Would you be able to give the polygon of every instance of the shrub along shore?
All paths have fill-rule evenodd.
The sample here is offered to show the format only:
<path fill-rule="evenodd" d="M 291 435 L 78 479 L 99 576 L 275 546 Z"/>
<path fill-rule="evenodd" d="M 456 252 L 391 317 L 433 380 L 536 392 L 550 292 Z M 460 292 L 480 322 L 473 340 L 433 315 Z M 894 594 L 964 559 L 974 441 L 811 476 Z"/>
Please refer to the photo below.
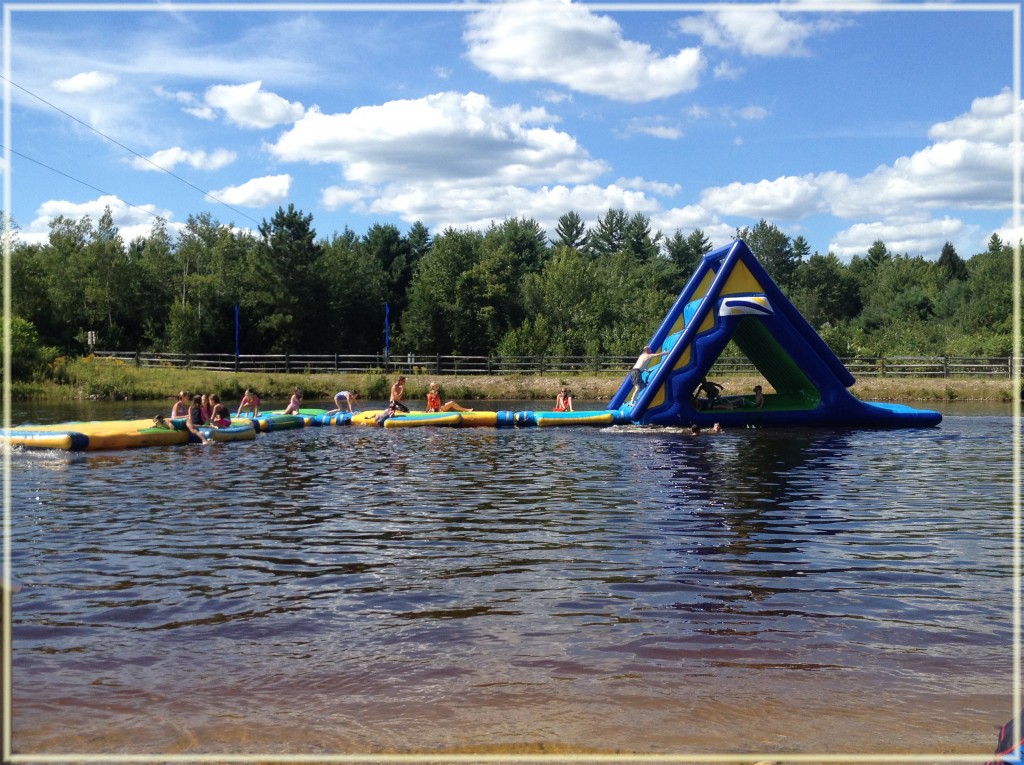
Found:
<path fill-rule="evenodd" d="M 216 393 L 227 402 L 239 400 L 245 388 L 252 388 L 267 402 L 288 398 L 296 386 L 302 389 L 309 406 L 329 402 L 338 390 L 357 390 L 364 401 L 386 400 L 392 383 L 399 373 L 407 375 L 407 398 L 412 401 L 422 400 L 431 381 L 439 384 L 444 398 L 473 401 L 552 400 L 561 386 L 568 386 L 577 402 L 602 402 L 612 397 L 624 379 L 619 375 L 483 375 L 433 376 L 401 371 L 339 374 L 238 373 L 167 367 L 139 368 L 111 360 L 88 358 L 63 361 L 56 381 L 12 383 L 11 396 L 17 400 L 59 401 L 89 399 L 126 400 L 172 400 L 179 391 Z M 1013 380 L 999 377 L 863 377 L 850 390 L 861 399 L 880 401 L 1013 401 Z M 765 385 L 766 392 L 772 392 L 761 377 L 746 375 L 714 378 L 725 387 L 724 395 L 749 394 L 755 384 Z"/>

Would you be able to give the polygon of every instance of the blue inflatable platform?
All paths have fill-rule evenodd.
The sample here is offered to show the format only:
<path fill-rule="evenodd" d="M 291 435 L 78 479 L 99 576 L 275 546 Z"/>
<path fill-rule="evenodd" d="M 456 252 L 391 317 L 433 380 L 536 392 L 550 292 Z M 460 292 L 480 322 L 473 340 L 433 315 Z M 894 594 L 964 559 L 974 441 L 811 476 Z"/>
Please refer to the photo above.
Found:
<path fill-rule="evenodd" d="M 633 423 L 680 426 L 695 424 L 707 426 L 719 421 L 724 427 L 812 425 L 859 427 L 924 427 L 938 425 L 942 414 L 901 405 L 860 401 L 848 389 L 856 381 L 849 371 L 771 279 L 742 239 L 706 255 L 649 343 L 654 352 L 666 352 L 642 373 L 647 384 L 629 404 L 634 387 L 627 376 L 607 408 Z M 763 404 L 758 406 L 752 391 L 740 396 L 725 395 L 717 400 L 697 395 L 699 387 L 730 340 L 734 343 L 765 379 Z"/>

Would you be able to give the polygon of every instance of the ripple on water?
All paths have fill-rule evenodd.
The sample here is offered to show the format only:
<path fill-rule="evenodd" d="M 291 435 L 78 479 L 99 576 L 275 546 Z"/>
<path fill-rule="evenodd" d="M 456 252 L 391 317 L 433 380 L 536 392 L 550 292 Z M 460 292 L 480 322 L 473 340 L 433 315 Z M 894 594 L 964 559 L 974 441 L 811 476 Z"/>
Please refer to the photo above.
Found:
<path fill-rule="evenodd" d="M 1008 712 L 1010 459 L 1005 447 L 1008 418 L 948 416 L 941 428 L 916 431 L 744 430 L 699 438 L 655 429 L 409 430 L 322 428 L 263 435 L 250 443 L 81 455 L 14 455 L 11 510 L 14 573 L 25 586 L 14 601 L 15 751 L 337 752 L 566 746 L 580 750 L 727 751 L 738 748 L 783 751 L 935 751 L 934 719 L 946 719 L 942 751 L 985 751 Z M 898 730 L 876 710 L 896 708 L 905 716 Z"/>

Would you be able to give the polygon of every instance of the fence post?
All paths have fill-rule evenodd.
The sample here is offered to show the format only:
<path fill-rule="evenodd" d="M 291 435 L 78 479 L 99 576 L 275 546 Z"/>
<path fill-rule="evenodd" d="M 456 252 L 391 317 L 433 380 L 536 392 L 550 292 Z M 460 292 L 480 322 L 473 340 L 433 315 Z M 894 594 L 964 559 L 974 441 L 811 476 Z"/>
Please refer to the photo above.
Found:
<path fill-rule="evenodd" d="M 943 355 L 942 359 L 943 375 L 944 379 L 949 377 L 949 372 L 948 357 Z"/>
<path fill-rule="evenodd" d="M 290 373 L 290 353 L 286 351 L 285 356 L 285 374 Z"/>

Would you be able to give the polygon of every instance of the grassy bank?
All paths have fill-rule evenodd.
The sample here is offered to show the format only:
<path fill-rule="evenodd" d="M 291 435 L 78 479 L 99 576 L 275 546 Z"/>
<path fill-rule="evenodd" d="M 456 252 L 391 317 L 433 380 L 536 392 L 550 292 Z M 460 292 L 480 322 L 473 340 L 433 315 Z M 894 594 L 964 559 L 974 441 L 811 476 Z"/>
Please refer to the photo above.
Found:
<path fill-rule="evenodd" d="M 337 390 L 359 390 L 364 400 L 385 400 L 396 374 L 293 374 L 220 372 L 169 367 L 139 368 L 116 360 L 87 358 L 64 361 L 56 371 L 56 381 L 12 384 L 12 396 L 17 399 L 58 400 L 100 399 L 169 400 L 181 391 L 217 393 L 225 402 L 237 401 L 247 387 L 256 390 L 265 400 L 286 399 L 296 386 L 303 389 L 307 402 L 328 401 Z M 577 401 L 602 401 L 611 398 L 624 379 L 617 375 L 584 375 L 432 376 L 407 374 L 408 399 L 423 399 L 430 381 L 438 382 L 445 397 L 460 400 L 553 400 L 560 386 L 568 385 Z M 973 377 L 939 378 L 863 377 L 851 388 L 855 395 L 866 400 L 893 401 L 943 401 L 960 400 L 1011 402 L 1014 396 L 1009 378 Z M 749 393 L 754 385 L 766 383 L 756 375 L 716 378 L 725 388 L 725 395 Z"/>

